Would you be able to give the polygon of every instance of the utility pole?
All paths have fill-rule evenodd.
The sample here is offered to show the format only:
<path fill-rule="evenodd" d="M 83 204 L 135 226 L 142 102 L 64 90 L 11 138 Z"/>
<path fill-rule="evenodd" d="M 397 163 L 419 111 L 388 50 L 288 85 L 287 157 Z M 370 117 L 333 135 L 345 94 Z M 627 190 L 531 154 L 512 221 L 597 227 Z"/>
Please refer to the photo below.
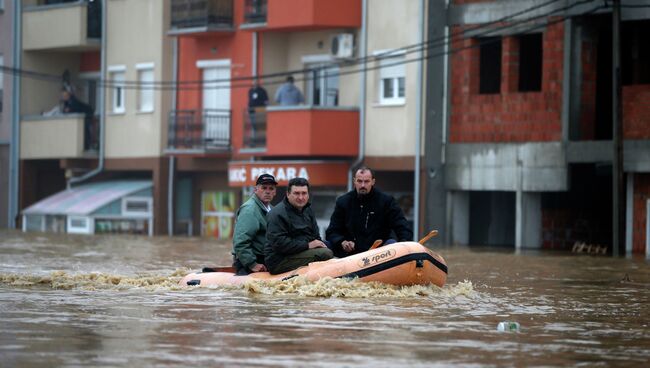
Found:
<path fill-rule="evenodd" d="M 613 241 L 612 246 L 613 256 L 620 256 L 623 252 L 625 223 L 624 200 L 624 183 L 622 129 L 621 81 L 620 58 L 620 0 L 613 0 L 612 19 L 612 66 L 613 90 L 612 97 L 613 159 L 612 171 L 613 183 L 612 191 L 613 199 L 612 207 L 613 213 L 612 219 Z"/>

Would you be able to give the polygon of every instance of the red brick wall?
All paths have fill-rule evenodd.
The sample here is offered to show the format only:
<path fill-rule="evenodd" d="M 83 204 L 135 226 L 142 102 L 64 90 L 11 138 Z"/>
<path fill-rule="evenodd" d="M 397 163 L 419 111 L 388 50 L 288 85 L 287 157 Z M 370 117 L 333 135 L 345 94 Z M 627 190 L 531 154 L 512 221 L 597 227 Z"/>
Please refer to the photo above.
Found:
<path fill-rule="evenodd" d="M 552 141 L 561 139 L 562 76 L 563 60 L 563 23 L 549 25 L 543 35 L 542 90 L 538 92 L 518 92 L 518 40 L 514 37 L 504 37 L 502 47 L 502 77 L 500 94 L 479 94 L 479 51 L 476 40 L 459 38 L 452 43 L 452 49 L 471 47 L 451 55 L 451 105 L 449 139 L 453 143 L 466 142 L 507 142 Z M 463 29 L 459 26 L 452 28 L 452 34 L 456 34 Z"/>
<path fill-rule="evenodd" d="M 633 229 L 632 231 L 633 253 L 645 254 L 646 236 L 646 209 L 648 199 L 650 199 L 650 174 L 634 174 L 634 181 L 633 212 Z"/>
<path fill-rule="evenodd" d="M 623 135 L 625 139 L 650 139 L 650 85 L 632 85 L 623 87 L 622 97 L 623 113 Z"/>

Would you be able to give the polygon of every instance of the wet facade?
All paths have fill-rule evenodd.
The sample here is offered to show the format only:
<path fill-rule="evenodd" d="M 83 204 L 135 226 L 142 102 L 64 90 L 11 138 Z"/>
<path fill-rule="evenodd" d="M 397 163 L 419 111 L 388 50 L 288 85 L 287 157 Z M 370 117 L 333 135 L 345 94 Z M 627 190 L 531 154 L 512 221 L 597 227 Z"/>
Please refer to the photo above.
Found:
<path fill-rule="evenodd" d="M 444 137 L 444 190 L 446 203 L 447 241 L 451 243 L 505 245 L 522 248 L 571 249 L 578 242 L 607 246 L 611 252 L 613 187 L 612 166 L 614 152 L 612 106 L 612 10 L 597 4 L 580 4 L 573 2 L 544 6 L 538 1 L 453 1 L 446 20 L 452 40 L 448 59 L 448 117 L 441 123 L 446 125 Z M 624 194 L 621 205 L 625 208 L 625 240 L 621 254 L 647 254 L 648 194 L 647 186 L 650 128 L 648 110 L 650 103 L 650 56 L 643 46 L 650 31 L 649 11 L 623 7 L 621 14 L 622 128 Z M 431 119 L 428 126 L 439 126 L 440 121 Z M 519 12 L 518 18 L 503 18 Z"/>

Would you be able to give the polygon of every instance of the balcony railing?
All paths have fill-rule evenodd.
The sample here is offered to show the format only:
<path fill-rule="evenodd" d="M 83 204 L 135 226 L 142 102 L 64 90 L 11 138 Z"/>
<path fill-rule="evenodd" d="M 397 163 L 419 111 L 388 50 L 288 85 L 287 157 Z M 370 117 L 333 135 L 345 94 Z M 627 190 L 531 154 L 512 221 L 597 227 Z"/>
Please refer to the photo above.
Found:
<path fill-rule="evenodd" d="M 250 149 L 258 149 L 266 147 L 266 137 L 267 119 L 266 108 L 262 107 L 252 108 L 244 110 L 244 137 L 243 148 Z"/>
<path fill-rule="evenodd" d="M 173 150 L 178 151 L 229 151 L 231 143 L 231 110 L 208 109 L 203 110 L 175 110 L 170 112 L 169 118 L 168 147 Z"/>
<path fill-rule="evenodd" d="M 233 25 L 233 0 L 172 0 L 171 5 L 171 24 L 172 28 L 220 27 L 231 29 Z"/>
<path fill-rule="evenodd" d="M 245 0 L 244 23 L 265 23 L 267 20 L 267 0 Z"/>

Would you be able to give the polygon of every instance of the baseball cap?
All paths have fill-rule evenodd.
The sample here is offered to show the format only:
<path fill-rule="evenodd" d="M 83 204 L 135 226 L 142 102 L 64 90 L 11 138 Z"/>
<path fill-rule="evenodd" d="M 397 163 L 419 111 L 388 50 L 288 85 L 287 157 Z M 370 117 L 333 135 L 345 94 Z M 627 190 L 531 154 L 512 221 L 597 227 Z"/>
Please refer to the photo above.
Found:
<path fill-rule="evenodd" d="M 271 175 L 266 173 L 261 175 L 257 178 L 256 185 L 267 184 L 271 184 L 276 185 L 278 184 L 274 177 Z"/>

